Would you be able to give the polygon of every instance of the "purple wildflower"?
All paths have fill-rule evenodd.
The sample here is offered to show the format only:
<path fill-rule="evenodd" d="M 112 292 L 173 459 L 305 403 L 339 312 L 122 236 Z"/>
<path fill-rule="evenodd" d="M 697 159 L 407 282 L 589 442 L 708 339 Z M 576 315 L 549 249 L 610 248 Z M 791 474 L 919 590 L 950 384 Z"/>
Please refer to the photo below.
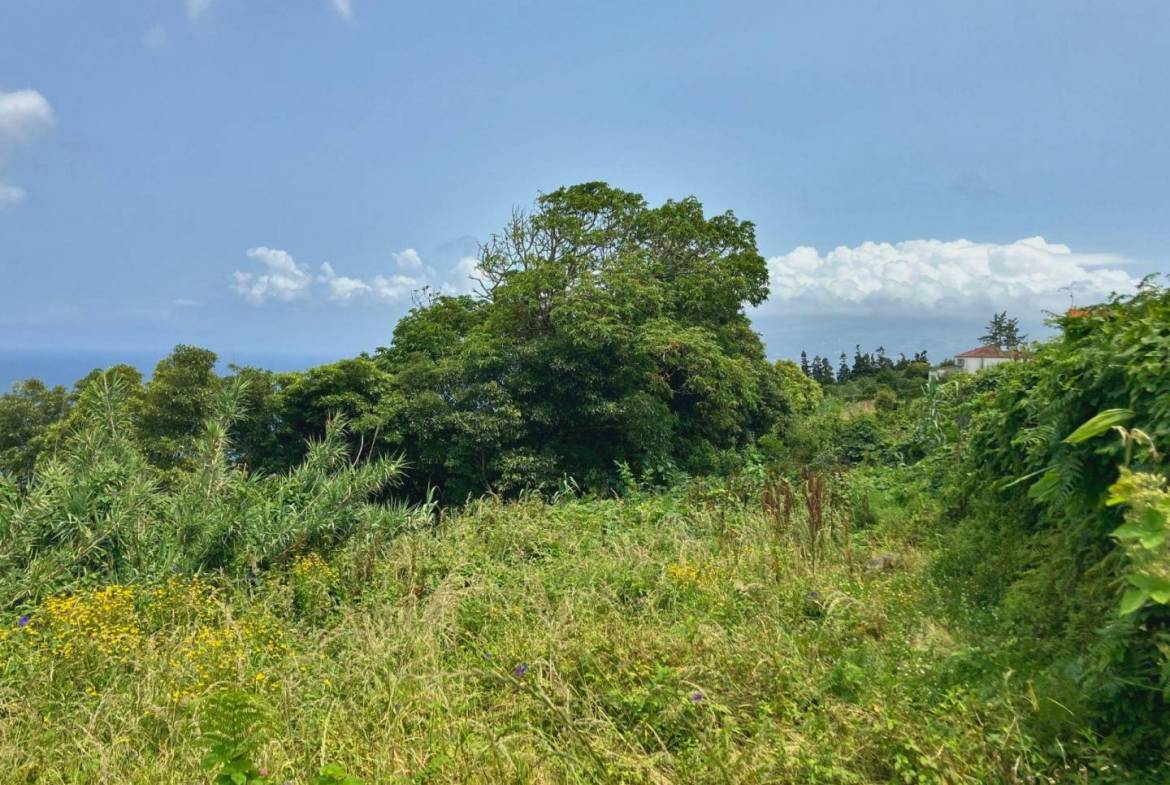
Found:
<path fill-rule="evenodd" d="M 691 703 L 698 704 L 703 700 L 703 695 L 700 691 L 696 690 L 690 696 Z"/>
<path fill-rule="evenodd" d="M 17 626 L 23 628 L 29 623 L 30 619 L 30 615 L 26 614 L 20 616 L 17 622 Z"/>
<path fill-rule="evenodd" d="M 523 678 L 529 670 L 529 665 L 526 663 L 521 663 L 515 667 L 513 672 L 516 678 Z"/>

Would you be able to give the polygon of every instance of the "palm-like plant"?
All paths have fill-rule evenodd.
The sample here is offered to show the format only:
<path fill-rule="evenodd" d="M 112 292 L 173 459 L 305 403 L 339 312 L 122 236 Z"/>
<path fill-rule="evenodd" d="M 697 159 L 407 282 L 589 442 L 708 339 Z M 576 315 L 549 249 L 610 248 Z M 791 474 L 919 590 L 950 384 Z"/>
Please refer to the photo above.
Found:
<path fill-rule="evenodd" d="M 234 458 L 230 435 L 232 424 L 241 417 L 245 386 L 241 381 L 224 387 L 199 435 L 186 446 L 180 467 L 162 471 L 149 464 L 136 443 L 127 391 L 120 378 L 104 374 L 84 389 L 69 431 L 23 489 L 11 481 L 0 481 L 0 593 L 8 606 L 22 605 L 87 582 L 140 579 L 172 571 L 199 572 L 217 570 L 239 573 L 286 561 L 298 552 L 337 547 L 355 535 L 382 536 L 396 532 L 411 510 L 385 502 L 384 495 L 403 475 L 405 464 L 401 457 L 354 458 L 347 445 L 345 420 L 331 420 L 322 439 L 311 444 L 304 462 L 286 474 L 264 476 L 248 473 Z"/>

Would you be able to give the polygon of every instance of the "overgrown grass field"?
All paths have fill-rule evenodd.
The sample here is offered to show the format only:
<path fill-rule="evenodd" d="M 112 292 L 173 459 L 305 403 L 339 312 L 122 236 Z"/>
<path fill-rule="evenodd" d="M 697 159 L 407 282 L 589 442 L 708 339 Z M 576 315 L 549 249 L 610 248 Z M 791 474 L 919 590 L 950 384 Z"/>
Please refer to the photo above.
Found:
<path fill-rule="evenodd" d="M 617 500 L 483 501 L 439 523 L 424 510 L 403 513 L 401 534 L 390 541 L 346 547 L 327 561 L 312 552 L 240 585 L 206 575 L 109 586 L 44 600 L 19 628 L 13 618 L 3 632 L 0 741 L 5 780 L 15 782 L 190 783 L 200 770 L 201 702 L 224 689 L 249 693 L 263 716 L 255 729 L 255 763 L 280 783 L 335 761 L 370 782 L 963 782 L 1028 781 L 1036 756 L 1019 729 L 1021 715 L 1033 715 L 1024 676 L 1006 670 L 973 686 L 970 677 L 991 667 L 971 630 L 977 619 L 950 616 L 918 543 L 889 537 L 918 531 L 931 510 L 878 503 L 889 524 L 853 533 L 848 561 L 841 536 L 846 521 L 826 491 L 827 527 L 816 537 L 809 530 L 804 487 L 796 488 L 796 509 L 767 509 L 756 494 L 696 484 L 678 492 Z M 882 549 L 899 555 L 893 570 L 866 570 L 861 555 Z"/>

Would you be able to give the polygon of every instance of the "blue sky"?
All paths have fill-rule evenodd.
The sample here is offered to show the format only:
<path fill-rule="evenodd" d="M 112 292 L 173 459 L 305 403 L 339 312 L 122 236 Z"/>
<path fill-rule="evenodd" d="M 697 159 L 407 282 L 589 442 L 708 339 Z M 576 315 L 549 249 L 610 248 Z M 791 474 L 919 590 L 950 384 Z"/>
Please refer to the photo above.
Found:
<path fill-rule="evenodd" d="M 939 354 L 970 347 L 991 310 L 1006 306 L 1036 330 L 1043 309 L 1102 297 L 1166 266 L 1170 244 L 1170 4 L 1163 2 L 675 2 L 415 3 L 327 0 L 0 0 L 0 350 L 162 352 L 178 341 L 255 355 L 344 356 L 385 344 L 417 285 L 463 288 L 475 245 L 542 190 L 596 178 L 645 194 L 652 202 L 694 194 L 712 211 L 730 209 L 757 224 L 760 250 L 771 261 L 774 297 L 752 316 L 774 357 L 851 348 L 854 343 Z"/>

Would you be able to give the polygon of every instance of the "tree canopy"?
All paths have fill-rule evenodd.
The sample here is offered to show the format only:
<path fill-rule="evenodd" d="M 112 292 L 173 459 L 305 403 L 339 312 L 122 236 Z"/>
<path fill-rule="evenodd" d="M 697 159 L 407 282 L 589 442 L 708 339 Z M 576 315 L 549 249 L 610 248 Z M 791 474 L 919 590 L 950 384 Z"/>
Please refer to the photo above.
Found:
<path fill-rule="evenodd" d="M 0 471 L 6 471 L 23 480 L 32 474 L 38 453 L 44 448 L 44 435 L 50 426 L 65 416 L 68 409 L 67 393 L 63 387 L 48 387 L 36 378 L 16 383 L 10 392 L 0 395 Z"/>
<path fill-rule="evenodd" d="M 418 475 L 457 494 L 556 483 L 564 474 L 591 485 L 606 484 L 620 461 L 643 470 L 711 470 L 725 452 L 766 431 L 783 405 L 777 376 L 743 310 L 745 303 L 758 304 L 767 296 L 767 269 L 757 249 L 753 225 L 729 212 L 708 217 L 694 197 L 650 207 L 642 196 L 595 182 L 560 189 L 539 198 L 532 213 L 519 212 L 481 249 L 482 296 L 436 297 L 412 311 L 396 328 L 392 344 L 377 356 L 394 377 L 397 434 Z"/>
<path fill-rule="evenodd" d="M 983 344 L 1007 350 L 1014 350 L 1020 348 L 1026 340 L 1026 336 L 1020 332 L 1017 318 L 1008 317 L 1007 312 L 1003 311 L 994 314 L 986 327 L 987 333 L 979 338 Z"/>

